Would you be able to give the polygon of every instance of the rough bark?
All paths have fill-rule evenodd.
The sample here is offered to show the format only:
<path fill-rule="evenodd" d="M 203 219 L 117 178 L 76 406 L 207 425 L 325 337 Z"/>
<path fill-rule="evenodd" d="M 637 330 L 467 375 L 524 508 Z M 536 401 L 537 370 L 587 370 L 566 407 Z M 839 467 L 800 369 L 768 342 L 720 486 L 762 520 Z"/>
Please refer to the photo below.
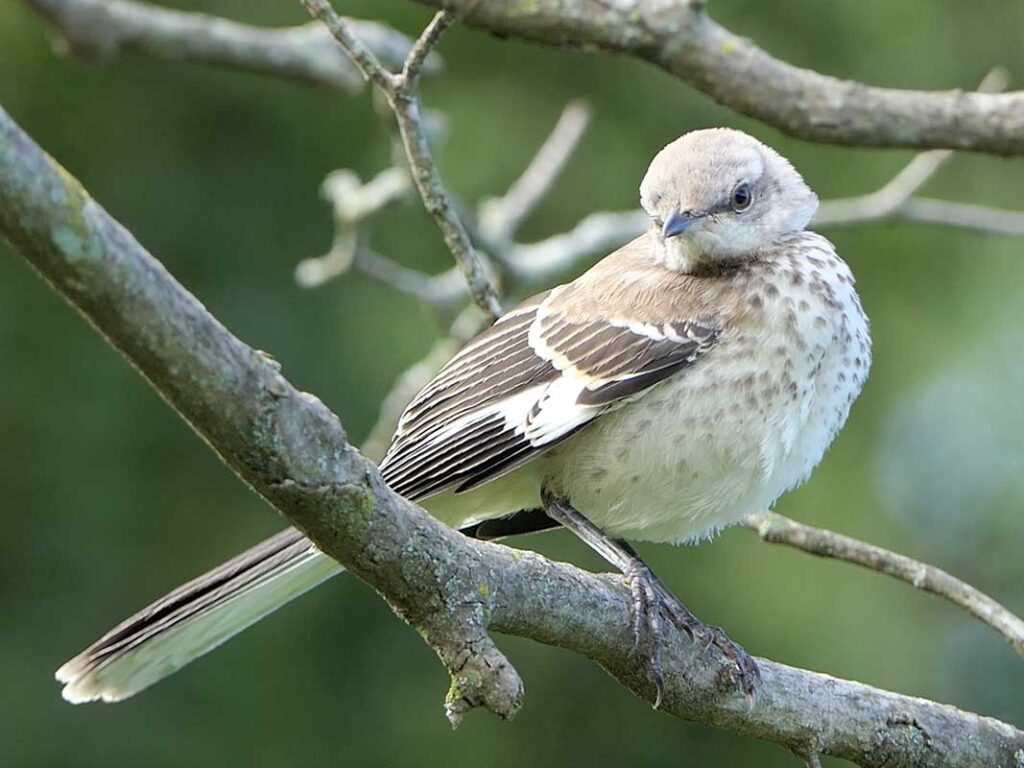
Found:
<path fill-rule="evenodd" d="M 688 0 L 418 0 L 424 4 L 454 10 L 466 24 L 496 33 L 563 48 L 596 49 L 635 56 L 657 65 L 726 106 L 760 120 L 796 137 L 819 142 L 879 147 L 946 148 L 1011 155 L 1024 153 L 1024 92 L 996 94 L 956 90 L 930 91 L 881 88 L 825 75 L 778 60 L 746 38 L 735 35 L 710 18 L 702 1 Z"/>

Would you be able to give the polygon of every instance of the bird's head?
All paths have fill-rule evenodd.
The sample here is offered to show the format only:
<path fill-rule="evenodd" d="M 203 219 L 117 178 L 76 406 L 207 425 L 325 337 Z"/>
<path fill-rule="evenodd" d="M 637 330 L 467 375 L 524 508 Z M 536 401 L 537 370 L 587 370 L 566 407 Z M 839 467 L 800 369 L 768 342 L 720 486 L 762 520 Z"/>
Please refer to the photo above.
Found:
<path fill-rule="evenodd" d="M 657 258 L 670 269 L 686 273 L 753 260 L 764 247 L 782 235 L 802 230 L 809 222 L 818 205 L 817 197 L 787 160 L 773 150 L 745 133 L 736 130 L 718 128 L 690 132 L 663 148 L 652 161 L 640 187 L 641 203 L 650 219 Z"/>

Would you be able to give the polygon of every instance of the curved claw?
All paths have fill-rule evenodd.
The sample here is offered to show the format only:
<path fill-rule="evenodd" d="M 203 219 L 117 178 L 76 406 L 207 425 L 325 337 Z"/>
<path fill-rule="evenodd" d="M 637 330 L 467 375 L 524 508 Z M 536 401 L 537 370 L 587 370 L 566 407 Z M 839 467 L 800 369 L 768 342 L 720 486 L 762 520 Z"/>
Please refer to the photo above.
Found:
<path fill-rule="evenodd" d="M 735 666 L 733 675 L 747 697 L 753 695 L 760 680 L 760 671 L 754 659 L 738 644 L 729 637 L 724 630 L 716 626 L 706 625 L 694 616 L 677 599 L 665 602 L 677 627 L 686 631 L 695 642 L 700 642 L 705 650 L 714 648 Z"/>
<path fill-rule="evenodd" d="M 648 653 L 648 667 L 656 689 L 654 709 L 660 708 L 664 694 L 664 680 L 661 664 L 660 655 L 662 628 L 661 623 L 661 611 L 665 607 L 656 587 L 655 578 L 649 568 L 638 562 L 625 573 L 626 582 L 630 590 L 632 601 L 632 613 L 633 643 L 631 649 L 633 656 L 640 652 L 641 643 L 646 645 Z"/>

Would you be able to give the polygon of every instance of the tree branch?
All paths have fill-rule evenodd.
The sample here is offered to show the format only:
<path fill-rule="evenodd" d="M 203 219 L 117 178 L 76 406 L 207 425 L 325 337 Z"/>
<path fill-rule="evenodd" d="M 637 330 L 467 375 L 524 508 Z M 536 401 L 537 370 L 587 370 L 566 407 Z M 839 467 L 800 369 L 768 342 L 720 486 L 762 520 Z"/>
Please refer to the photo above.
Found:
<path fill-rule="evenodd" d="M 928 181 L 931 177 L 954 153 L 949 150 L 932 150 L 917 155 L 901 171 L 882 187 L 874 192 L 860 196 L 823 201 L 814 217 L 814 225 L 821 227 L 849 226 L 888 218 L 896 215 L 916 191 Z"/>
<path fill-rule="evenodd" d="M 722 104 L 802 138 L 821 142 L 868 146 L 947 148 L 1007 154 L 1024 154 L 1024 92 L 1004 94 L 886 89 L 838 79 L 787 64 L 710 20 L 701 0 L 627 0 L 615 4 L 594 0 L 539 0 L 525 7 L 494 0 L 418 0 L 423 3 L 456 11 L 470 24 L 500 34 L 566 48 L 592 47 L 633 55 L 660 66 Z M 346 90 L 359 88 L 359 78 L 351 61 L 330 44 L 329 36 L 310 26 L 279 30 L 263 29 L 212 16 L 170 10 L 130 0 L 24 0 L 56 26 L 73 52 L 104 59 L 126 49 L 162 58 L 187 59 L 280 76 Z M 388 68 L 400 66 L 408 50 L 408 39 L 382 25 L 356 21 L 349 31 Z"/>
<path fill-rule="evenodd" d="M 583 101 L 573 101 L 566 105 L 552 131 L 521 175 L 502 196 L 483 201 L 480 205 L 480 226 L 494 242 L 504 243 L 512 238 L 522 224 L 544 199 L 564 169 L 585 133 L 590 120 L 590 109 Z"/>
<path fill-rule="evenodd" d="M 363 80 L 355 65 L 321 26 L 313 23 L 293 28 L 275 29 L 257 27 L 206 14 L 181 12 L 130 0 L 24 0 L 27 4 L 52 24 L 71 54 L 106 61 L 127 50 L 159 58 L 194 61 L 280 77 L 351 92 L 362 90 Z M 409 38 L 382 24 L 352 20 L 352 27 L 375 55 L 389 66 L 400 66 L 410 47 Z M 439 60 L 433 58 L 427 62 L 431 70 L 439 69 Z"/>
<path fill-rule="evenodd" d="M 586 129 L 588 111 L 575 101 L 566 106 L 557 124 L 522 175 L 502 197 L 486 199 L 477 206 L 480 232 L 496 249 L 505 288 L 520 296 L 543 286 L 588 257 L 605 253 L 641 234 L 649 224 L 642 211 L 602 212 L 589 215 L 569 231 L 532 244 L 515 243 L 512 238 L 520 225 L 556 181 Z M 363 186 L 352 171 L 337 171 L 328 176 L 323 189 L 335 208 L 336 231 L 334 248 L 324 257 L 302 261 L 296 274 L 301 285 L 318 285 L 339 275 L 355 264 L 367 275 L 447 312 L 467 294 L 457 268 L 433 277 L 402 266 L 369 250 L 353 229 L 404 193 L 410 183 L 403 169 L 390 168 Z M 965 204 L 912 197 L 953 155 L 952 150 L 933 150 L 920 153 L 882 188 L 866 195 L 822 201 L 812 225 L 826 229 L 901 218 L 995 234 L 1024 235 L 1024 213 Z M 1000 91 L 1007 83 L 1006 71 L 997 67 L 978 85 L 981 92 Z M 390 195 L 380 195 L 379 180 L 393 176 L 405 182 L 394 184 Z"/>
<path fill-rule="evenodd" d="M 508 272 L 513 278 L 535 286 L 543 285 L 578 264 L 581 260 L 598 255 L 602 256 L 643 233 L 649 225 L 649 219 L 643 211 L 638 209 L 634 211 L 612 212 L 599 212 L 588 215 L 567 232 L 552 236 L 538 242 L 513 245 L 506 259 Z"/>
<path fill-rule="evenodd" d="M 340 169 L 328 174 L 321 186 L 321 197 L 332 205 L 334 220 L 334 236 L 331 249 L 325 255 L 300 261 L 295 270 L 295 279 L 300 286 L 308 288 L 316 287 L 347 272 L 355 262 L 361 245 L 361 223 L 409 194 L 412 189 L 412 182 L 406 168 L 390 167 L 381 172 L 364 185 L 355 172 L 348 169 Z M 417 273 L 424 282 L 430 280 L 429 276 Z"/>
<path fill-rule="evenodd" d="M 912 221 L 960 228 L 974 231 L 984 234 L 995 234 L 1009 236 L 1024 236 L 1024 213 L 999 209 L 981 205 L 923 198 L 914 198 L 907 201 L 899 213 L 902 217 Z"/>
<path fill-rule="evenodd" d="M 631 690 L 651 702 L 654 692 L 644 661 L 633 656 L 628 591 L 618 577 L 595 575 L 527 553 L 468 539 L 437 522 L 384 486 L 374 467 L 347 443 L 340 421 L 315 397 L 295 390 L 272 361 L 235 338 L 61 167 L 41 150 L 0 109 L 0 232 L 143 373 L 164 397 L 246 482 L 305 532 L 317 545 L 379 591 L 433 646 L 454 676 L 447 706 L 452 719 L 481 704 L 506 717 L 516 712 L 521 692 L 519 677 L 487 636 L 488 628 L 572 650 L 595 660 Z M 663 709 L 674 715 L 774 741 L 802 753 L 840 756 L 864 765 L 1013 766 L 1024 752 L 1024 733 L 1007 724 L 928 701 L 761 660 L 762 685 L 752 701 L 723 684 L 728 668 L 669 627 L 662 659 L 667 686 Z"/>
<path fill-rule="evenodd" d="M 947 148 L 1010 155 L 1024 153 L 1024 92 L 990 94 L 973 92 L 904 90 L 874 87 L 797 67 L 771 56 L 749 40 L 733 34 L 709 18 L 703 0 L 535 0 L 529 3 L 512 3 L 501 0 L 417 0 L 426 5 L 449 8 L 468 24 L 505 37 L 514 37 L 563 48 L 593 48 L 632 55 L 657 65 L 724 105 L 795 136 L 817 142 L 876 147 Z"/>
<path fill-rule="evenodd" d="M 591 215 L 570 232 L 528 245 L 514 243 L 512 237 L 554 184 L 581 139 L 589 120 L 589 107 L 578 101 L 567 104 L 550 134 L 520 176 L 502 196 L 484 199 L 476 206 L 480 236 L 493 247 L 502 272 L 502 282 L 506 291 L 520 296 L 548 285 L 551 280 L 589 256 L 603 254 L 643 231 L 647 220 L 640 211 L 619 214 L 601 213 Z M 402 265 L 368 247 L 368 233 L 362 226 L 379 212 L 404 196 L 413 187 L 406 164 L 385 169 L 365 185 L 352 170 L 342 169 L 327 175 L 320 193 L 332 205 L 335 223 L 334 245 L 326 255 L 300 261 L 296 269 L 296 281 L 304 287 L 316 287 L 347 272 L 352 267 L 396 290 L 448 312 L 469 295 L 461 272 L 457 267 L 433 276 Z"/>
<path fill-rule="evenodd" d="M 374 466 L 348 445 L 339 419 L 312 395 L 295 390 L 272 360 L 246 346 L 227 330 L 83 190 L 77 181 L 41 150 L 0 109 L 0 232 L 143 373 L 160 393 L 246 482 L 329 553 L 386 595 L 393 607 L 419 630 L 447 666 L 454 681 L 447 710 L 455 722 L 468 707 L 484 706 L 506 718 L 518 709 L 522 682 L 486 633 L 490 605 L 479 593 L 490 566 L 456 534 L 385 488 Z"/>
<path fill-rule="evenodd" d="M 191 60 L 299 79 L 348 90 L 360 88 L 360 71 L 318 24 L 281 30 L 264 29 L 201 14 L 189 14 L 125 0 L 25 0 L 59 29 L 74 52 L 106 58 L 126 49 L 161 57 Z M 589 257 L 608 251 L 640 234 L 646 225 L 641 212 L 597 213 L 582 220 L 573 230 L 527 245 L 509 240 L 525 217 L 541 201 L 578 144 L 587 123 L 587 108 L 576 103 L 568 105 L 554 130 L 521 177 L 501 198 L 481 202 L 478 213 L 480 233 L 501 263 L 504 280 L 532 291 Z M 365 258 L 356 258 L 361 242 L 357 225 L 405 194 L 412 184 L 406 168 L 389 168 L 363 186 L 350 171 L 338 171 L 325 181 L 324 194 L 336 207 L 335 243 L 325 256 L 300 262 L 295 273 L 300 285 L 312 288 L 344 273 L 353 265 L 369 276 L 449 312 L 464 292 L 455 270 L 434 277 L 411 271 L 368 249 Z M 945 150 L 933 154 L 923 153 L 881 189 L 867 195 L 824 201 L 813 223 L 820 228 L 834 228 L 896 218 L 1001 235 L 1024 236 L 1024 213 L 970 204 L 911 197 L 950 156 Z M 379 72 L 388 74 L 388 67 L 403 67 L 411 42 L 402 35 L 374 22 L 351 21 L 347 30 L 375 61 Z M 1006 72 L 996 67 L 978 89 L 984 93 L 1005 88 Z M 430 72 L 440 67 L 436 56 L 428 56 L 423 64 Z"/>
<path fill-rule="evenodd" d="M 455 18 L 446 11 L 439 11 L 414 44 L 399 74 L 391 73 L 361 41 L 348 22 L 337 15 L 326 0 L 302 0 L 311 15 L 324 23 L 344 50 L 351 56 L 366 78 L 372 81 L 386 98 L 396 117 L 413 178 L 425 207 L 434 219 L 442 233 L 446 244 L 464 275 L 473 301 L 490 320 L 500 317 L 502 310 L 496 292 L 482 260 L 478 254 L 444 187 L 423 126 L 419 102 L 416 94 L 423 63 L 444 32 Z"/>
<path fill-rule="evenodd" d="M 953 155 L 953 151 L 944 149 L 921 152 L 886 184 L 874 192 L 861 196 L 823 201 L 814 217 L 813 224 L 820 227 L 840 227 L 900 217 L 921 220 L 919 201 L 912 198 L 924 185 Z M 932 206 L 931 223 L 1003 234 L 1017 234 L 1024 229 L 1024 214 L 976 206 L 955 213 L 945 208 L 939 209 Z M 1005 69 L 998 66 L 988 73 L 979 85 L 979 92 L 988 93 L 1002 91 L 1007 85 L 1009 77 Z M 959 204 L 949 203 L 945 205 L 961 208 Z"/>
<path fill-rule="evenodd" d="M 1024 621 L 987 595 L 943 570 L 908 557 L 831 531 L 802 524 L 773 512 L 766 511 L 747 515 L 743 522 L 744 526 L 757 533 L 763 541 L 790 546 L 815 555 L 842 560 L 892 576 L 917 588 L 940 596 L 952 602 L 995 630 L 1006 639 L 1018 654 L 1024 657 Z"/>

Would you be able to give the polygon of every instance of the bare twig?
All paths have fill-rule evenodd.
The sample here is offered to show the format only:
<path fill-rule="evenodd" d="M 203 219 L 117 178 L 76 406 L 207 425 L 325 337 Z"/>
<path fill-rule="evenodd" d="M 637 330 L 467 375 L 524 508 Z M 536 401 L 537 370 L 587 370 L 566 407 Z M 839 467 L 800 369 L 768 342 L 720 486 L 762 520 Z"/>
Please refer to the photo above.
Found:
<path fill-rule="evenodd" d="M 460 270 L 454 268 L 436 275 L 428 275 L 417 270 L 402 265 L 387 257 L 381 256 L 369 248 L 358 248 L 355 258 L 355 263 L 362 273 L 387 285 L 400 292 L 430 304 L 441 310 L 452 310 L 461 304 L 467 296 L 466 282 Z"/>
<path fill-rule="evenodd" d="M 891 180 L 877 191 L 861 196 L 824 201 L 814 217 L 814 225 L 824 227 L 846 226 L 903 216 L 908 217 L 906 211 L 912 207 L 911 202 L 913 196 L 953 154 L 952 150 L 941 149 L 919 153 Z M 1010 77 L 1003 67 L 996 67 L 988 73 L 979 86 L 979 92 L 989 93 L 1004 90 Z M 981 216 L 973 228 L 981 229 L 981 222 L 987 220 L 989 216 Z M 986 213 L 1008 214 L 987 208 Z M 935 221 L 949 226 L 959 226 L 946 221 Z M 970 217 L 960 217 L 964 220 Z"/>
<path fill-rule="evenodd" d="M 389 71 L 369 47 L 364 44 L 349 22 L 336 14 L 326 0 L 302 0 L 308 12 L 326 27 L 359 69 L 365 79 L 371 81 L 378 86 L 386 93 L 395 87 L 398 76 Z"/>
<path fill-rule="evenodd" d="M 896 176 L 875 192 L 855 197 L 823 201 L 814 218 L 812 225 L 822 227 L 847 226 L 885 219 L 895 216 L 911 197 L 954 153 L 949 150 L 932 150 L 916 155 Z"/>
<path fill-rule="evenodd" d="M 473 706 L 485 706 L 507 717 L 517 710 L 522 690 L 518 676 L 488 636 L 488 628 L 566 648 L 595 660 L 637 695 L 652 701 L 655 692 L 644 661 L 633 654 L 629 591 L 618 577 L 591 574 L 537 555 L 470 539 L 442 525 L 385 487 L 374 467 L 348 444 L 338 419 L 316 397 L 295 390 L 274 364 L 233 336 L 64 170 L 42 152 L 0 109 L 0 235 L 5 237 L 136 366 L 238 474 L 331 555 L 381 592 L 435 649 L 453 674 L 447 709 L 454 720 Z M 1024 733 L 1005 723 L 931 702 L 759 659 L 762 682 L 754 699 L 721 689 L 720 680 L 728 662 L 708 654 L 669 624 L 661 657 L 665 681 L 664 712 L 786 745 L 813 744 L 819 753 L 850 759 L 863 766 L 941 765 L 947 768 L 1012 765 L 1024 748 Z"/>
<path fill-rule="evenodd" d="M 414 44 L 399 74 L 391 73 L 360 40 L 347 22 L 337 15 L 326 0 L 303 0 L 303 4 L 313 16 L 323 22 L 364 73 L 384 94 L 396 116 L 414 181 L 426 208 L 440 228 L 445 242 L 465 276 L 473 302 L 492 320 L 501 315 L 501 308 L 496 291 L 479 256 L 444 187 L 424 130 L 416 91 L 424 60 L 454 19 L 447 11 L 439 11 Z"/>
<path fill-rule="evenodd" d="M 302 287 L 313 288 L 348 272 L 354 262 L 359 243 L 358 231 L 351 229 L 343 229 L 336 227 L 330 250 L 321 256 L 302 260 L 295 268 L 294 275 L 297 284 Z"/>
<path fill-rule="evenodd" d="M 420 70 L 412 67 L 408 64 L 403 68 L 402 81 L 389 99 L 397 118 L 413 177 L 427 211 L 433 216 L 442 232 L 446 244 L 465 276 L 473 301 L 491 321 L 503 313 L 494 287 L 482 260 L 476 252 L 468 234 L 444 187 L 420 121 L 420 108 L 415 92 Z M 453 18 L 447 11 L 440 11 L 432 20 L 415 46 L 413 53 L 419 48 L 424 51 L 436 43 L 443 32 L 452 22 Z"/>
<path fill-rule="evenodd" d="M 412 187 L 407 170 L 399 167 L 393 167 L 384 170 L 363 185 L 353 171 L 342 170 L 333 172 L 326 177 L 321 188 L 322 197 L 332 203 L 335 218 L 349 226 L 353 226 L 370 217 L 403 198 L 411 191 Z"/>
<path fill-rule="evenodd" d="M 535 243 L 521 244 L 508 240 L 541 199 L 563 168 L 586 126 L 587 110 L 580 102 L 571 102 L 525 171 L 504 196 L 483 200 L 479 206 L 480 229 L 490 241 L 502 241 L 496 248 L 507 289 L 518 296 L 547 286 L 552 278 L 567 271 L 589 256 L 601 255 L 643 232 L 647 219 L 641 211 L 590 214 L 571 231 Z M 468 294 L 457 268 L 434 276 L 404 267 L 366 247 L 365 238 L 354 237 L 350 231 L 400 196 L 403 189 L 396 180 L 393 196 L 374 188 L 380 178 L 409 179 L 405 169 L 390 168 L 366 185 L 360 185 L 353 171 L 343 170 L 330 174 L 322 190 L 334 207 L 336 228 L 335 245 L 327 255 L 302 261 L 297 268 L 297 278 L 303 286 L 318 285 L 354 267 L 400 291 L 447 311 Z"/>
<path fill-rule="evenodd" d="M 395 84 L 397 92 L 410 96 L 414 95 L 425 62 L 428 56 L 437 45 L 445 31 L 453 24 L 455 19 L 454 15 L 442 10 L 435 14 L 413 45 L 402 67 L 401 74 Z"/>
<path fill-rule="evenodd" d="M 571 230 L 534 243 L 514 245 L 506 259 L 508 274 L 515 279 L 538 287 L 579 264 L 580 260 L 604 255 L 643 233 L 650 223 L 646 214 L 639 209 L 634 211 L 612 212 L 600 212 L 588 215 Z"/>
<path fill-rule="evenodd" d="M 763 541 L 791 546 L 816 555 L 847 561 L 894 577 L 923 590 L 946 598 L 995 630 L 1005 638 L 1019 655 L 1024 656 L 1024 621 L 991 598 L 970 585 L 935 567 L 912 559 L 906 556 L 827 530 L 804 525 L 776 513 L 768 511 L 749 515 L 743 521 L 744 526 L 756 532 Z"/>
<path fill-rule="evenodd" d="M 543 200 L 562 172 L 578 145 L 589 123 L 590 113 L 589 107 L 581 101 L 574 101 L 567 104 L 555 126 L 520 177 L 512 184 L 503 196 L 486 200 L 481 203 L 479 212 L 480 226 L 493 240 L 503 243 L 508 240 L 516 233 L 523 222 Z"/>
<path fill-rule="evenodd" d="M 110 59 L 126 50 L 160 58 L 194 61 L 291 79 L 350 92 L 361 91 L 364 82 L 355 66 L 321 25 L 313 24 L 281 29 L 262 28 L 206 14 L 184 12 L 128 0 L 24 0 L 27 4 L 48 20 L 59 33 L 66 48 L 76 55 L 103 60 Z M 375 55 L 387 65 L 400 65 L 410 48 L 410 39 L 384 25 L 373 22 L 352 20 L 352 27 Z M 427 62 L 431 70 L 438 69 L 439 61 L 435 58 Z"/>
<path fill-rule="evenodd" d="M 837 199 L 823 202 L 812 224 L 823 229 L 830 229 L 895 219 L 899 219 L 988 234 L 1019 237 L 1024 236 L 1024 212 L 1013 211 L 982 205 L 915 197 L 893 201 L 874 197 L 877 192 L 861 197 Z"/>
<path fill-rule="evenodd" d="M 908 220 L 972 230 L 984 234 L 996 234 L 1010 236 L 1024 236 L 1024 213 L 999 209 L 980 205 L 922 198 L 915 198 L 907 201 L 900 214 Z"/>
<path fill-rule="evenodd" d="M 315 287 L 346 272 L 353 264 L 360 241 L 359 227 L 362 222 L 407 195 L 413 188 L 406 168 L 391 167 L 381 172 L 364 185 L 354 171 L 343 169 L 335 171 L 328 175 L 321 186 L 321 196 L 332 205 L 335 227 L 334 239 L 331 250 L 323 256 L 303 260 L 296 266 L 295 277 L 298 284 L 304 287 Z"/>
<path fill-rule="evenodd" d="M 506 288 L 518 296 L 545 286 L 553 278 L 588 256 L 612 249 L 639 233 L 645 225 L 642 213 L 596 214 L 581 222 L 573 232 L 526 246 L 509 241 L 525 217 L 537 206 L 563 169 L 585 128 L 590 112 L 582 102 L 570 102 L 563 111 L 554 129 L 518 180 L 500 197 L 486 199 L 479 204 L 477 214 L 481 237 L 492 245 L 500 262 Z M 364 185 L 353 171 L 345 169 L 332 172 L 322 186 L 322 196 L 333 204 L 336 236 L 331 250 L 323 256 L 301 261 L 296 270 L 296 279 L 303 287 L 314 287 L 347 272 L 351 266 L 399 291 L 447 311 L 468 295 L 458 267 L 433 276 L 403 266 L 368 248 L 368 234 L 358 228 L 375 214 L 403 196 L 412 186 L 405 163 L 400 167 L 389 168 Z"/>

